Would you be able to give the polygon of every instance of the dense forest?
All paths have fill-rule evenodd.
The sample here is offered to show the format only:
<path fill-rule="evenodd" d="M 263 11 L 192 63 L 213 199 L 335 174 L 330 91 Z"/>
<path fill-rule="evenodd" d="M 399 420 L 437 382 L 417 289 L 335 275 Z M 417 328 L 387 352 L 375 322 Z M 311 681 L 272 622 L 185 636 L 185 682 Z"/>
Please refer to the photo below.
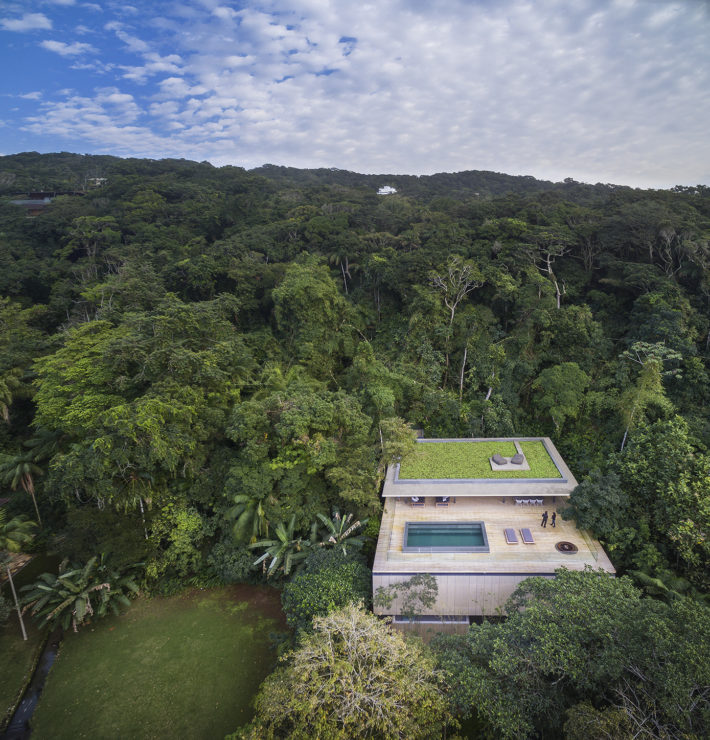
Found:
<path fill-rule="evenodd" d="M 621 576 L 608 585 L 593 573 L 530 586 L 507 621 L 473 627 L 470 635 L 416 648 L 412 663 L 434 661 L 430 676 L 446 700 L 408 729 L 373 727 L 371 737 L 435 736 L 439 724 L 474 715 L 485 737 L 565 736 L 624 737 L 704 737 L 710 726 L 708 675 L 710 560 L 710 188 L 701 186 L 652 191 L 605 184 L 553 183 L 480 171 L 417 177 L 264 166 L 254 171 L 186 161 L 27 153 L 0 158 L 0 473 L 7 516 L 37 520 L 34 548 L 54 548 L 78 564 L 100 555 L 119 571 L 130 569 L 143 591 L 168 594 L 185 587 L 267 580 L 292 585 L 309 572 L 362 583 L 366 555 L 379 524 L 379 490 L 387 463 L 410 448 L 415 427 L 429 437 L 550 436 L 580 481 L 565 515 L 600 539 Z M 286 571 L 316 522 L 338 527 L 335 512 L 365 520 L 363 560 L 306 563 L 296 578 Z M 295 715 L 274 719 L 265 708 L 252 736 L 349 737 L 344 719 L 338 732 Z M 40 215 L 30 217 L 12 201 L 40 192 L 53 196 Z M 301 650 L 314 650 L 330 618 L 323 612 L 314 632 L 307 617 Z M 538 619 L 558 622 L 561 657 L 545 642 Z M 274 541 L 263 563 L 274 568 L 254 568 L 256 541 Z M 287 694 L 272 682 L 259 696 L 263 708 Z M 567 599 L 579 624 L 566 623 L 552 606 Z"/>

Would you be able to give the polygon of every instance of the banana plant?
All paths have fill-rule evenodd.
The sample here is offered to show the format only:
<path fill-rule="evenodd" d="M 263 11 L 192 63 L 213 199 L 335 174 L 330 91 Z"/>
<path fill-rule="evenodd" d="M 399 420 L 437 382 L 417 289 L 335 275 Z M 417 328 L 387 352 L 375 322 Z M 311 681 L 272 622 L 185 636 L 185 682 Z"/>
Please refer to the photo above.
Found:
<path fill-rule="evenodd" d="M 137 594 L 139 589 L 132 576 L 125 572 L 112 569 L 102 557 L 93 557 L 83 566 L 76 564 L 69 566 L 65 560 L 60 566 L 58 575 L 43 573 L 35 583 L 23 587 L 25 608 L 43 625 L 54 627 L 60 624 L 66 630 L 71 623 L 74 632 L 92 617 L 103 617 L 110 611 L 118 615 L 120 606 L 126 606 L 130 603 L 128 596 Z"/>
<path fill-rule="evenodd" d="M 365 544 L 363 535 L 353 535 L 357 530 L 363 528 L 368 523 L 368 519 L 353 521 L 354 515 L 350 513 L 342 517 L 336 509 L 333 517 L 329 519 L 321 513 L 316 514 L 325 527 L 321 532 L 321 540 L 317 544 L 321 547 L 333 546 L 341 549 L 343 554 L 347 555 L 347 545 L 358 550 Z"/>
<path fill-rule="evenodd" d="M 237 541 L 255 543 L 258 536 L 265 537 L 268 533 L 268 521 L 263 500 L 246 494 L 238 494 L 233 497 L 235 506 L 231 507 L 226 514 L 228 519 L 234 520 L 233 533 Z"/>
<path fill-rule="evenodd" d="M 268 563 L 266 570 L 268 578 L 281 569 L 286 576 L 290 573 L 293 566 L 297 564 L 307 556 L 312 547 L 312 540 L 295 534 L 295 515 L 292 515 L 287 525 L 281 521 L 275 524 L 274 529 L 275 539 L 266 539 L 249 545 L 249 549 L 266 548 L 264 553 L 254 562 L 254 566 Z"/>

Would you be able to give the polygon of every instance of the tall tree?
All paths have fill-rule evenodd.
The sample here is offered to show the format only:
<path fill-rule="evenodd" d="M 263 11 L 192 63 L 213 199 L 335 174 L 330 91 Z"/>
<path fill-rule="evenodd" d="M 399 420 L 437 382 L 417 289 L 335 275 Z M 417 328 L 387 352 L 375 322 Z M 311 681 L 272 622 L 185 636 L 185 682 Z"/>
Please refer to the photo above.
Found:
<path fill-rule="evenodd" d="M 409 641 L 375 617 L 351 604 L 339 611 L 314 619 L 313 634 L 304 637 L 298 648 L 284 658 L 284 664 L 266 679 L 255 701 L 256 718 L 250 726 L 236 733 L 233 738 L 263 738 L 286 737 L 297 739 L 328 738 L 343 740 L 356 736 L 367 738 L 428 738 L 441 734 L 449 717 L 440 674 L 426 648 L 420 643 Z"/>

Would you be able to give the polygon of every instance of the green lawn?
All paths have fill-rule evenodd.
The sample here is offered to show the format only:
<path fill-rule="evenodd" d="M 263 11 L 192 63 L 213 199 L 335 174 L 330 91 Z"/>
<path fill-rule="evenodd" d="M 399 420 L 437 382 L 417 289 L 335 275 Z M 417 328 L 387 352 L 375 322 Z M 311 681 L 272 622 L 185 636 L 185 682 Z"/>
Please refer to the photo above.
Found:
<path fill-rule="evenodd" d="M 503 479 L 560 478 L 560 474 L 541 441 L 519 442 L 530 466 L 530 470 L 502 471 L 492 472 L 490 465 L 489 458 L 498 453 L 506 457 L 512 457 L 517 451 L 513 442 L 464 442 L 428 442 L 417 444 L 415 451 L 401 462 L 399 479 L 472 479 L 483 478 L 494 479 L 499 478 Z"/>
<path fill-rule="evenodd" d="M 16 704 L 21 692 L 29 681 L 31 671 L 39 654 L 45 634 L 36 627 L 30 618 L 26 615 L 24 620 L 28 636 L 27 642 L 23 640 L 16 612 L 13 610 L 6 624 L 0 627 L 0 693 L 0 729 L 4 724 L 4 720 L 8 719 L 7 714 Z M 14 579 L 16 590 L 35 580 L 40 573 L 57 567 L 58 559 L 51 556 L 37 555 L 20 572 L 15 574 Z M 2 588 L 3 597 L 12 602 L 12 595 L 9 586 L 6 581 Z"/>
<path fill-rule="evenodd" d="M 28 641 L 23 640 L 16 612 L 13 611 L 5 625 L 0 628 L 0 664 L 2 668 L 0 672 L 0 729 L 4 726 L 5 720 L 9 720 L 8 713 L 15 705 L 29 678 L 29 674 L 39 653 L 44 635 L 25 617 L 25 623 L 28 635 Z"/>
<path fill-rule="evenodd" d="M 275 664 L 275 656 L 270 649 L 269 632 L 285 630 L 278 592 L 267 588 L 238 586 L 206 591 L 197 591 L 175 597 L 137 600 L 122 616 L 107 618 L 74 634 L 67 634 L 48 680 L 33 721 L 33 738 L 59 740 L 66 738 L 222 738 L 252 717 L 251 701 L 259 685 Z"/>

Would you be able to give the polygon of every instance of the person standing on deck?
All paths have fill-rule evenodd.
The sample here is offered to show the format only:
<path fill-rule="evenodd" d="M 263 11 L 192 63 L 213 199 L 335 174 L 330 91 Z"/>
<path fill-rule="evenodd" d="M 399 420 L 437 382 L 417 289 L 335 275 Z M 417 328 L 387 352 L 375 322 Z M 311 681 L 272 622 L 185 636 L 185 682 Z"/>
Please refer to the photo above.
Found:
<path fill-rule="evenodd" d="M 556 527 L 556 515 L 557 517 L 556 511 L 553 511 L 551 518 L 551 527 Z"/>
<path fill-rule="evenodd" d="M 548 516 L 548 512 L 546 511 L 545 510 L 542 516 L 541 527 L 545 528 L 547 524 Z"/>

